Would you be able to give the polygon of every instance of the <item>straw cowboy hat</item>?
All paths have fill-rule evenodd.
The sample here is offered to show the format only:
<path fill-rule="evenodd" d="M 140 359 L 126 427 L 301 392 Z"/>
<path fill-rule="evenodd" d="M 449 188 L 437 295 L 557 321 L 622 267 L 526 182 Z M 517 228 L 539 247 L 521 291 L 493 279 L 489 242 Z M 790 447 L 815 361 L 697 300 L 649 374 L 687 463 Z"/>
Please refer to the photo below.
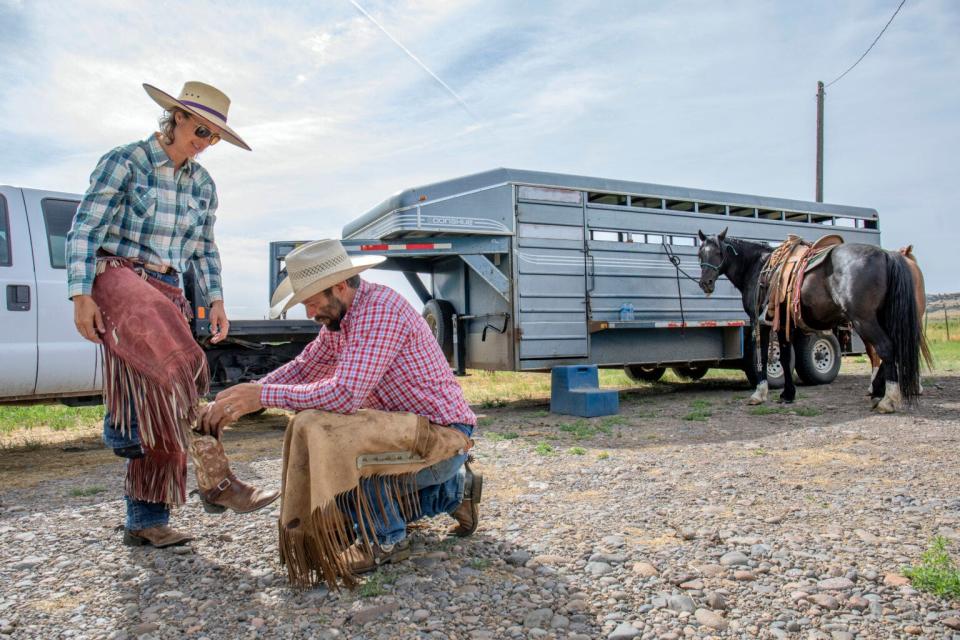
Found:
<path fill-rule="evenodd" d="M 178 98 L 174 98 L 170 95 L 151 85 L 144 83 L 143 87 L 149 96 L 167 111 L 175 107 L 181 108 L 214 124 L 222 131 L 221 137 L 232 144 L 247 150 L 252 150 L 227 124 L 227 116 L 231 100 L 223 93 L 214 87 L 200 82 L 191 81 L 185 83 Z"/>
<path fill-rule="evenodd" d="M 293 306 L 328 288 L 386 260 L 385 256 L 366 256 L 350 257 L 339 240 L 327 239 L 306 243 L 296 248 L 287 255 L 285 260 L 288 277 L 278 286 L 271 299 L 270 318 L 276 318 Z"/>

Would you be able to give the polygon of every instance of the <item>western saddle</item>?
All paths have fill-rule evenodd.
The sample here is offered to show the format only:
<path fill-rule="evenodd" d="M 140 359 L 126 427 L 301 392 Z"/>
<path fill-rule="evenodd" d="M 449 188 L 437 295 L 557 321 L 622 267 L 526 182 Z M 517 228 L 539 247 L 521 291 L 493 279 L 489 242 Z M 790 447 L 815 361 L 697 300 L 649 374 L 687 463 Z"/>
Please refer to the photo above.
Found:
<path fill-rule="evenodd" d="M 760 275 L 760 283 L 762 290 L 766 292 L 765 302 L 766 310 L 762 317 L 770 324 L 773 331 L 779 330 L 782 322 L 788 341 L 792 324 L 802 330 L 811 331 L 801 318 L 800 305 L 800 293 L 805 274 L 822 264 L 834 247 L 843 243 L 842 237 L 835 234 L 824 235 L 812 244 L 791 233 L 784 243 L 775 249 L 768 259 Z M 781 318 L 781 306 L 786 308 L 785 317 Z"/>

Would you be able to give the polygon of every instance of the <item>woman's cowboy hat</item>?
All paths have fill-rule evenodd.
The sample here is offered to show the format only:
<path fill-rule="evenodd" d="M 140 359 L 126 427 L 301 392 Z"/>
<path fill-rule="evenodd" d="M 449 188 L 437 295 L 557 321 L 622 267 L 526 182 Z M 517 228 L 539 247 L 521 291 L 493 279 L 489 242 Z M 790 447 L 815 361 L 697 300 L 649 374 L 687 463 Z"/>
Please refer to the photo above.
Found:
<path fill-rule="evenodd" d="M 276 318 L 293 306 L 328 288 L 386 260 L 385 256 L 368 256 L 350 257 L 339 240 L 326 239 L 310 242 L 297 247 L 285 257 L 286 269 L 288 276 L 276 289 L 271 300 L 270 318 Z"/>
<path fill-rule="evenodd" d="M 175 98 L 151 85 L 144 83 L 143 87 L 151 98 L 166 110 L 176 107 L 181 108 L 214 124 L 222 131 L 221 137 L 228 142 L 247 150 L 252 150 L 227 124 L 227 117 L 230 101 L 226 95 L 214 87 L 200 82 L 192 81 L 185 83 L 179 97 Z"/>

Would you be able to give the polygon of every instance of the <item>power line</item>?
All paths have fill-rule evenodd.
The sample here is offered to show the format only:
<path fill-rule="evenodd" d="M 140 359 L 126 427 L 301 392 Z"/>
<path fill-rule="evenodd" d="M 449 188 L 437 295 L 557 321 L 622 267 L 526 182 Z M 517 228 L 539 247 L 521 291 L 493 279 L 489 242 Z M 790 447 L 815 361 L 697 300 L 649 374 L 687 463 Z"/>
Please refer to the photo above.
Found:
<path fill-rule="evenodd" d="M 354 0 L 348 0 L 354 7 L 385 35 L 405 54 L 424 71 L 436 81 L 446 92 L 450 94 L 469 116 L 482 126 L 485 126 L 482 120 L 474 113 L 463 99 L 445 82 L 411 51 L 395 37 L 370 14 Z"/>
<path fill-rule="evenodd" d="M 870 46 L 866 50 L 855 63 L 834 80 L 826 84 L 825 87 L 828 87 L 840 80 L 863 60 L 876 44 L 899 12 L 907 0 L 902 0 L 896 10 Z"/>

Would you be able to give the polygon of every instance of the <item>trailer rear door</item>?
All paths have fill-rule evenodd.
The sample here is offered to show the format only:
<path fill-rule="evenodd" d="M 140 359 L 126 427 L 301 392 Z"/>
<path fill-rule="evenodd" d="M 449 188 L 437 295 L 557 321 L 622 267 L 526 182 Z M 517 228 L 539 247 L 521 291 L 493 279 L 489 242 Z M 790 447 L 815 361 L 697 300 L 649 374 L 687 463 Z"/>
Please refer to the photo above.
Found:
<path fill-rule="evenodd" d="M 519 201 L 517 209 L 516 266 L 518 325 L 521 332 L 519 359 L 530 359 L 586 357 L 589 351 L 586 310 L 586 282 L 583 208 L 581 204 L 550 204 Z"/>

